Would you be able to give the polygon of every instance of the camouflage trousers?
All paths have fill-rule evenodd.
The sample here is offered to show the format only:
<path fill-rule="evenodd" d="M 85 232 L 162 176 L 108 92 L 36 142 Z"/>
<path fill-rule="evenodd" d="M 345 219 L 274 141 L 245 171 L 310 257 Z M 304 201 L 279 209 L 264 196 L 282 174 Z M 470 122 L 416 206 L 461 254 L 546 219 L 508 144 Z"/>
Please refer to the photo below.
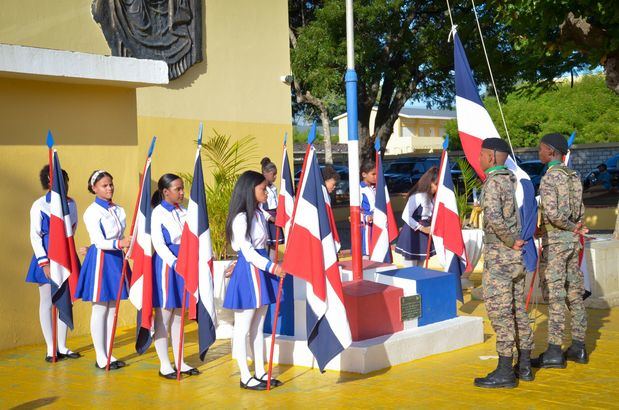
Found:
<path fill-rule="evenodd" d="M 579 258 L 580 244 L 566 242 L 548 244 L 544 246 L 540 263 L 540 276 L 544 298 L 549 304 L 548 337 L 548 343 L 557 345 L 561 345 L 564 337 L 566 316 L 565 312 L 567 307 L 571 314 L 571 321 L 572 339 L 584 342 L 587 324 L 587 317 L 583 299 L 584 289 L 584 278 L 579 266 Z"/>
<path fill-rule="evenodd" d="M 493 244 L 487 244 L 484 248 L 484 268 L 482 280 L 484 302 L 489 319 L 497 337 L 496 348 L 499 356 L 512 356 L 515 347 L 525 350 L 533 350 L 533 336 L 525 306 L 525 280 L 526 276 L 521 253 L 501 245 Z"/>

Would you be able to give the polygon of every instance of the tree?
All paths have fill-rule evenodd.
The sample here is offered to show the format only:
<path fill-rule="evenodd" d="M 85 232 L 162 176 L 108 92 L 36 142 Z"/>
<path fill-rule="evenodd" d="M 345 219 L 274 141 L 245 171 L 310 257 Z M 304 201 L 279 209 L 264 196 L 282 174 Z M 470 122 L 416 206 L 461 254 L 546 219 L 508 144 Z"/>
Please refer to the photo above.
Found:
<path fill-rule="evenodd" d="M 380 136 L 383 152 L 393 130 L 393 126 L 403 105 L 410 100 L 422 100 L 433 106 L 444 107 L 453 105 L 453 54 L 447 39 L 450 29 L 444 0 L 355 0 L 355 36 L 356 70 L 359 78 L 358 89 L 358 112 L 361 152 L 362 158 L 372 158 L 374 136 Z M 297 30 L 296 43 L 291 55 L 293 71 L 298 78 L 302 78 L 305 86 L 315 96 L 344 96 L 343 77 L 346 63 L 345 4 L 339 0 L 325 0 L 321 8 L 313 9 L 315 19 Z M 494 23 L 494 18 L 483 18 L 482 23 L 484 32 L 489 38 L 487 46 L 494 56 L 497 86 L 504 90 L 509 89 L 518 73 L 518 67 L 509 47 L 501 35 L 501 27 Z M 469 59 L 479 67 L 485 67 L 480 47 L 473 15 L 468 7 L 453 8 L 454 19 L 458 22 L 460 37 L 471 52 Z M 369 129 L 370 115 L 374 106 L 378 107 L 374 130 Z M 485 69 L 479 81 L 487 78 Z M 480 15 L 485 16 L 483 9 Z"/>
<path fill-rule="evenodd" d="M 289 5 L 289 33 L 292 61 L 292 71 L 294 75 L 293 85 L 293 112 L 295 116 L 301 115 L 307 119 L 313 120 L 316 116 L 320 119 L 323 131 L 325 150 L 325 161 L 328 165 L 333 163 L 331 145 L 330 121 L 331 113 L 341 111 L 345 105 L 343 94 L 339 91 L 338 84 L 341 80 L 339 73 L 333 70 L 333 66 L 317 67 L 311 72 L 299 69 L 299 61 L 295 59 L 297 55 L 298 45 L 297 34 L 303 29 L 315 18 L 315 13 L 322 4 L 322 1 L 290 0 Z M 301 59 L 301 64 L 305 63 Z"/>
<path fill-rule="evenodd" d="M 568 136 L 572 131 L 577 130 L 576 143 L 619 142 L 619 101 L 618 97 L 606 87 L 604 78 L 598 74 L 580 77 L 572 86 L 569 82 L 560 83 L 548 89 L 537 90 L 531 94 L 521 92 L 524 88 L 531 90 L 530 86 L 524 84 L 506 97 L 503 105 L 503 109 L 507 122 L 513 147 L 535 147 L 543 135 L 552 132 L 559 132 Z M 483 101 L 501 137 L 506 138 L 495 97 L 487 96 Z M 457 131 L 456 120 L 447 122 L 446 129 L 451 138 L 450 149 L 461 149 Z"/>
<path fill-rule="evenodd" d="M 486 5 L 494 11 L 496 20 L 508 28 L 505 33 L 513 44 L 519 56 L 539 66 L 548 66 L 549 61 L 555 65 L 557 55 L 563 59 L 560 63 L 566 71 L 579 66 L 594 68 L 600 65 L 604 67 L 607 87 L 619 95 L 619 16 L 616 0 L 572 0 L 550 1 L 510 0 L 488 0 Z M 542 71 L 538 75 L 547 82 L 551 82 L 553 77 Z"/>

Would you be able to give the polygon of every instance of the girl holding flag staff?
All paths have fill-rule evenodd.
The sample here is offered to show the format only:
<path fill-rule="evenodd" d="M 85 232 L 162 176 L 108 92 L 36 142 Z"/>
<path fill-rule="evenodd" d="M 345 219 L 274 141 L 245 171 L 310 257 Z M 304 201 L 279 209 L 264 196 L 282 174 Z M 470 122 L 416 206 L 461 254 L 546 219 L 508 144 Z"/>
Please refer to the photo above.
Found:
<path fill-rule="evenodd" d="M 154 342 L 156 351 L 160 361 L 160 368 L 159 375 L 167 379 L 177 379 L 177 373 L 170 363 L 168 352 L 168 332 L 171 337 L 175 362 L 177 364 L 180 351 L 180 340 L 181 312 L 184 287 L 184 280 L 175 270 L 181 238 L 187 210 L 180 205 L 184 198 L 184 185 L 182 180 L 179 176 L 167 173 L 158 180 L 158 189 L 152 196 L 151 234 L 152 242 L 155 252 L 154 258 L 153 289 L 153 306 L 156 312 Z M 197 375 L 201 373 L 188 365 L 183 360 L 181 364 L 181 373 L 188 375 Z"/>
<path fill-rule="evenodd" d="M 285 276 L 281 266 L 268 259 L 267 247 L 268 233 L 267 222 L 259 206 L 267 201 L 267 181 L 263 175 L 254 171 L 246 171 L 239 177 L 232 194 L 226 226 L 226 237 L 233 249 L 238 252 L 238 261 L 232 273 L 225 297 L 223 307 L 234 310 L 233 356 L 237 360 L 241 376 L 240 387 L 252 390 L 265 390 L 267 386 L 266 382 L 267 375 L 264 369 L 264 346 L 263 327 L 268 305 L 276 302 L 279 277 Z M 251 375 L 247 363 L 246 339 L 248 335 L 253 346 L 255 374 Z M 271 379 L 271 386 L 278 386 L 282 383 L 275 379 Z"/>
<path fill-rule="evenodd" d="M 266 202 L 260 204 L 260 208 L 263 212 L 268 224 L 268 235 L 269 233 L 268 243 L 269 247 L 274 250 L 276 241 L 280 244 L 284 244 L 284 236 L 282 230 L 275 225 L 276 214 L 278 203 L 278 193 L 275 184 L 277 177 L 277 167 L 268 157 L 264 157 L 261 161 L 261 165 L 262 173 L 267 182 L 266 191 L 267 189 L 267 198 Z M 279 229 L 279 237 L 277 240 L 277 232 Z M 273 253 L 270 258 L 274 258 Z"/>
<path fill-rule="evenodd" d="M 30 212 L 30 235 L 31 243 L 34 253 L 26 278 L 26 282 L 38 284 L 40 297 L 39 314 L 41 327 L 47 348 L 46 361 L 51 363 L 53 359 L 53 343 L 52 304 L 52 297 L 50 281 L 50 272 L 49 261 L 47 252 L 49 240 L 50 209 L 51 193 L 49 192 L 33 203 Z M 57 320 L 57 326 L 58 330 L 57 335 L 58 348 L 57 359 L 61 360 L 65 358 L 77 359 L 82 356 L 78 353 L 73 352 L 66 347 L 67 325 L 61 320 Z M 45 165 L 41 170 L 39 175 L 42 190 L 50 190 L 50 165 Z M 68 202 L 71 223 L 75 232 L 78 221 L 76 203 L 69 197 Z M 62 170 L 66 190 L 68 193 L 68 184 L 69 178 L 67 172 Z"/>
<path fill-rule="evenodd" d="M 95 366 L 100 369 L 106 368 L 115 312 L 115 302 L 120 283 L 124 256 L 122 250 L 130 245 L 131 237 L 125 238 L 123 233 L 126 226 L 126 215 L 124 209 L 112 202 L 114 191 L 113 176 L 104 170 L 97 170 L 92 173 L 88 181 L 88 190 L 96 196 L 95 200 L 86 210 L 83 217 L 91 242 L 81 269 L 75 297 L 83 300 L 92 302 L 92 310 L 90 328 L 96 356 Z M 110 370 L 114 370 L 125 366 L 124 362 L 111 357 Z M 127 289 L 124 283 L 121 298 L 127 299 Z"/>
<path fill-rule="evenodd" d="M 401 230 L 394 251 L 404 256 L 407 266 L 420 266 L 428 254 L 428 244 L 433 211 L 434 209 L 434 197 L 438 187 L 438 171 L 437 167 L 431 167 L 412 188 L 407 195 L 407 202 L 402 214 L 402 218 L 404 224 Z M 429 250 L 429 258 L 436 253 L 432 244 Z"/>

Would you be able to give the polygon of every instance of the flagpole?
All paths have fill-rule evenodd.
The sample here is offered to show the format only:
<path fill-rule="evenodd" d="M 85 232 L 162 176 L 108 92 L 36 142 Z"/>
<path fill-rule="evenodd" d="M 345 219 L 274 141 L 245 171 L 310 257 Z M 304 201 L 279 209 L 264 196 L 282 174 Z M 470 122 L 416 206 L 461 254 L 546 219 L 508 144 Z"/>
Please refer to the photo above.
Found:
<path fill-rule="evenodd" d="M 188 291 L 183 287 L 184 290 L 183 295 L 181 313 L 180 335 L 179 342 L 180 343 L 179 348 L 177 363 L 177 381 L 181 381 L 181 367 L 183 355 L 184 335 L 184 326 L 186 309 L 187 295 Z"/>
<path fill-rule="evenodd" d="M 52 317 L 52 328 L 53 346 L 52 363 L 57 363 L 57 332 L 58 334 L 57 325 L 57 310 L 56 306 L 52 303 L 51 315 Z M 52 170 L 53 166 L 53 148 L 52 150 L 53 142 L 51 139 L 51 131 L 48 131 L 48 158 L 49 168 L 48 172 L 49 186 L 49 192 L 51 192 L 53 179 L 53 174 Z M 47 264 L 50 269 L 50 277 L 49 279 L 51 284 L 51 261 Z M 49 145 L 51 140 L 52 145 Z"/>
<path fill-rule="evenodd" d="M 279 311 L 280 307 L 281 299 L 283 288 L 284 277 L 281 277 L 279 281 L 278 292 L 276 302 L 273 324 L 271 331 L 271 342 L 270 349 L 268 370 L 267 377 L 267 390 L 271 391 L 270 390 L 271 386 L 272 366 L 274 351 L 275 339 L 277 327 Z M 276 228 L 275 256 L 275 261 L 276 265 L 278 261 L 278 250 L 279 244 L 280 228 Z"/>
<path fill-rule="evenodd" d="M 537 274 L 540 268 L 540 262 L 542 250 L 542 245 L 540 240 L 540 244 L 538 248 L 538 256 L 536 265 L 536 269 L 533 273 L 529 291 L 527 295 L 526 301 L 525 304 L 525 311 L 528 311 L 528 309 L 532 295 L 533 290 L 536 277 Z"/>
<path fill-rule="evenodd" d="M 123 262 L 117 295 L 115 305 L 115 311 L 110 342 L 106 367 L 106 371 L 109 371 L 113 349 L 119 311 L 120 301 L 123 286 L 126 276 L 127 263 L 128 263 L 125 252 L 121 250 L 123 257 Z M 129 232 L 133 234 L 134 229 L 136 222 L 137 214 L 143 186 L 145 173 L 147 167 L 153 150 L 156 138 L 153 137 L 146 161 L 141 175 L 139 181 L 139 188 L 135 203 L 132 222 Z"/>
<path fill-rule="evenodd" d="M 353 0 L 346 0 L 346 32 L 347 54 L 347 68 L 345 76 L 348 138 L 348 159 L 349 175 L 350 211 L 352 264 L 353 276 L 354 280 L 363 280 L 361 240 L 360 209 L 359 151 L 358 128 L 357 74 L 355 70 L 354 57 L 354 35 Z"/>
<path fill-rule="evenodd" d="M 428 235 L 428 243 L 426 252 L 425 267 L 427 270 L 429 263 L 431 246 L 432 242 L 432 223 L 430 227 L 430 232 Z M 440 179 L 442 172 L 443 164 L 446 150 L 444 149 L 443 149 L 439 166 L 437 177 L 437 184 Z M 437 188 L 437 190 L 434 194 L 433 199 L 433 203 L 435 203 L 438 190 Z M 435 212 L 436 210 L 432 211 Z"/>

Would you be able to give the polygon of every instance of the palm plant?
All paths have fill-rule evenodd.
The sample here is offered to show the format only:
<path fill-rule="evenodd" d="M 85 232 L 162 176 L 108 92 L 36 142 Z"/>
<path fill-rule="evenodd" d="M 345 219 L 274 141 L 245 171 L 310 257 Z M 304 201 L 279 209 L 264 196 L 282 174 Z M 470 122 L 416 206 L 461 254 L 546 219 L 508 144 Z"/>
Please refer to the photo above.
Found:
<path fill-rule="evenodd" d="M 462 179 L 463 184 L 460 187 L 456 186 L 455 189 L 456 199 L 461 221 L 462 226 L 464 226 L 468 216 L 472 209 L 472 205 L 469 204 L 469 199 L 472 195 L 474 189 L 480 190 L 481 182 L 475 171 L 465 158 L 459 158 L 457 162 L 461 171 Z"/>
<path fill-rule="evenodd" d="M 231 135 L 221 134 L 213 130 L 214 135 L 208 138 L 202 143 L 203 161 L 211 173 L 214 181 L 210 184 L 205 182 L 210 230 L 214 259 L 227 259 L 229 255 L 225 234 L 225 227 L 232 191 L 240 173 L 249 167 L 255 158 L 254 153 L 257 148 L 253 137 L 247 136 L 231 143 Z M 190 186 L 193 178 L 191 174 L 181 172 L 181 176 Z"/>

